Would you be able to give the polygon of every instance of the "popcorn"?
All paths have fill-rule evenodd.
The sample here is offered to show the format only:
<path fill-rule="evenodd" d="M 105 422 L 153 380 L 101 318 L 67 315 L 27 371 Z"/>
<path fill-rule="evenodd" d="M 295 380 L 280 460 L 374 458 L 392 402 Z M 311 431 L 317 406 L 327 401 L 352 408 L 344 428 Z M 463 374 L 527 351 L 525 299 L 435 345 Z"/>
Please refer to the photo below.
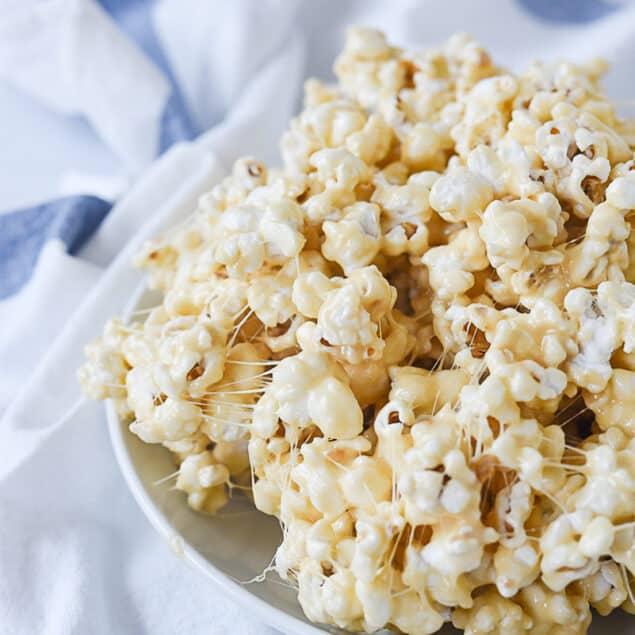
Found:
<path fill-rule="evenodd" d="M 171 397 L 178 398 L 185 390 L 193 397 L 200 397 L 208 386 L 218 381 L 223 375 L 226 353 L 224 343 L 224 334 L 217 334 L 204 323 L 198 322 L 192 317 L 176 319 L 167 323 L 162 330 L 162 336 L 157 347 L 154 378 L 160 391 Z"/>
<path fill-rule="evenodd" d="M 598 393 L 605 388 L 612 374 L 611 359 L 613 352 L 623 346 L 626 353 L 632 352 L 635 341 L 631 333 L 633 326 L 632 315 L 635 310 L 635 286 L 629 283 L 604 281 L 598 287 L 596 296 L 584 288 L 575 289 L 568 293 L 565 299 L 565 307 L 570 316 L 579 324 L 577 337 L 579 352 L 569 360 L 569 373 L 576 383 L 594 393 Z"/>
<path fill-rule="evenodd" d="M 235 162 L 233 167 L 231 176 L 227 177 L 222 183 L 213 188 L 209 195 L 209 202 L 213 205 L 223 210 L 239 204 L 255 189 L 266 184 L 267 178 L 267 170 L 266 166 L 256 159 L 252 157 L 246 157 Z"/>
<path fill-rule="evenodd" d="M 336 262 L 340 265 L 346 274 L 350 274 L 356 269 L 369 265 L 375 258 L 381 247 L 381 235 L 379 223 L 380 211 L 377 205 L 370 203 L 359 202 L 346 208 L 342 212 L 342 219 L 338 221 L 325 221 L 322 226 L 325 236 L 325 240 L 322 246 L 322 253 L 326 259 Z"/>
<path fill-rule="evenodd" d="M 222 265 L 231 277 L 240 278 L 259 269 L 266 263 L 273 265 L 283 263 L 288 259 L 298 255 L 304 244 L 305 239 L 301 231 L 302 216 L 299 206 L 290 200 L 268 205 L 264 210 L 254 206 L 243 205 L 225 210 L 216 223 L 216 245 L 214 256 L 217 262 Z"/>
<path fill-rule="evenodd" d="M 296 429 L 308 426 L 311 422 L 316 424 L 324 434 L 333 438 L 352 438 L 362 430 L 362 413 L 348 384 L 348 378 L 340 366 L 324 353 L 301 353 L 295 356 L 286 358 L 274 369 L 270 385 L 264 393 L 275 403 L 274 409 L 281 421 Z"/>
<path fill-rule="evenodd" d="M 436 180 L 430 192 L 430 204 L 445 221 L 454 223 L 465 222 L 476 217 L 483 212 L 493 197 L 492 187 L 487 180 L 478 174 L 464 169 L 460 169 Z"/>
<path fill-rule="evenodd" d="M 569 593 L 552 591 L 540 583 L 534 583 L 521 590 L 516 599 L 524 611 L 528 614 L 532 621 L 533 628 L 538 632 L 551 630 L 564 633 L 585 633 L 591 620 L 591 615 L 588 602 L 583 595 L 574 591 Z"/>
<path fill-rule="evenodd" d="M 607 533 L 603 523 L 600 519 L 600 527 L 593 527 L 590 513 L 581 510 L 570 514 L 564 514 L 552 521 L 548 526 L 540 541 L 540 547 L 543 553 L 541 567 L 543 580 L 550 588 L 556 591 L 561 591 L 571 582 L 585 577 L 595 572 L 599 566 L 597 561 L 599 557 L 609 550 L 612 540 L 611 532 Z M 575 537 L 583 535 L 578 541 Z M 599 536 L 592 535 L 599 532 Z"/>
<path fill-rule="evenodd" d="M 391 381 L 390 399 L 407 404 L 415 414 L 433 414 L 441 409 L 444 405 L 457 403 L 462 387 L 469 382 L 470 378 L 468 374 L 461 370 L 442 370 L 435 373 L 430 373 L 422 369 L 410 367 L 394 367 L 389 370 Z"/>
<path fill-rule="evenodd" d="M 319 150 L 311 155 L 310 164 L 316 171 L 314 176 L 319 192 L 309 198 L 303 206 L 308 220 L 312 222 L 322 221 L 335 214 L 337 209 L 341 209 L 356 202 L 355 189 L 372 179 L 372 173 L 369 167 L 361 160 L 344 148 Z"/>
<path fill-rule="evenodd" d="M 405 68 L 399 66 L 395 58 L 397 50 L 389 46 L 383 33 L 373 29 L 363 28 L 356 28 L 349 31 L 345 49 L 335 63 L 335 71 L 345 93 L 360 104 L 363 109 L 375 107 L 380 96 L 385 93 L 396 92 L 403 84 L 405 77 Z"/>
<path fill-rule="evenodd" d="M 229 481 L 229 472 L 225 465 L 214 463 L 212 453 L 206 452 L 201 454 L 188 456 L 181 464 L 176 484 L 177 488 L 187 493 L 189 505 L 196 510 L 203 510 L 209 513 L 213 513 L 227 502 L 227 494 L 223 485 Z"/>
<path fill-rule="evenodd" d="M 601 615 L 608 615 L 614 609 L 623 604 L 628 599 L 628 593 L 624 581 L 624 577 L 618 566 L 615 562 L 605 562 L 600 567 L 599 571 L 593 575 L 586 578 L 580 584 L 584 590 L 583 592 L 589 597 L 589 601 L 592 607 Z"/>
<path fill-rule="evenodd" d="M 231 488 L 248 489 L 257 509 L 278 519 L 283 532 L 273 567 L 297 592 L 308 619 L 364 633 L 394 628 L 411 635 L 433 634 L 449 622 L 473 635 L 575 634 L 588 632 L 592 606 L 603 616 L 618 607 L 635 612 L 630 585 L 635 569 L 635 233 L 631 231 L 635 186 L 632 124 L 620 120 L 599 86 L 603 64 L 535 63 L 519 76 L 501 70 L 470 36 L 456 35 L 435 49 L 412 53 L 391 45 L 379 30 L 352 28 L 335 66 L 337 84 L 305 83 L 305 106 L 281 139 L 282 168 L 269 168 L 251 156 L 235 162 L 230 175 L 202 197 L 192 217 L 142 247 L 136 259 L 161 297 L 157 307 L 139 312 L 129 325 L 110 320 L 101 339 L 88 345 L 79 380 L 89 397 L 113 399 L 119 415 L 144 442 L 162 444 L 174 457 L 176 485 L 193 509 L 213 514 L 228 502 Z"/>
<path fill-rule="evenodd" d="M 417 121 L 403 136 L 401 148 L 401 160 L 413 171 L 440 169 L 446 161 L 444 150 L 446 146 L 443 130 L 437 130 L 434 126 Z"/>
<path fill-rule="evenodd" d="M 353 364 L 366 360 L 381 358 L 386 343 L 379 333 L 381 321 L 393 307 L 396 297 L 395 292 L 375 266 L 355 270 L 347 279 L 335 282 L 336 286 L 327 292 L 318 310 L 316 322 L 309 321 L 302 325 L 297 333 L 298 342 L 303 350 L 328 352 L 335 358 Z"/>
<path fill-rule="evenodd" d="M 431 248 L 423 255 L 422 262 L 428 266 L 430 277 L 430 285 L 440 300 L 448 300 L 464 294 L 471 289 L 475 281 L 474 272 L 486 269 L 489 265 L 485 246 L 478 234 L 476 226 L 469 226 L 456 232 L 451 238 L 449 244 Z"/>
<path fill-rule="evenodd" d="M 630 463 L 633 456 L 633 444 L 622 441 L 623 435 L 617 428 L 611 438 L 612 443 L 619 439 L 625 447 L 610 447 L 608 435 L 599 438 L 602 442 L 598 446 L 587 450 L 587 461 L 584 467 L 580 470 L 586 478 L 586 482 L 574 495 L 574 501 L 577 507 L 583 510 L 589 510 L 595 514 L 601 514 L 616 523 L 629 514 L 635 497 L 635 473 Z M 612 535 L 613 529 L 606 527 L 607 541 Z"/>
<path fill-rule="evenodd" d="M 104 333 L 102 339 L 86 346 L 85 351 L 88 363 L 81 368 L 78 374 L 79 380 L 85 393 L 93 399 L 113 399 L 119 412 L 124 413 L 126 409 L 125 401 L 126 393 L 124 382 L 129 369 L 121 349 L 128 335 L 128 330 L 116 320 L 109 320 L 104 328 Z"/>
<path fill-rule="evenodd" d="M 464 156 L 479 144 L 495 143 L 504 135 L 509 119 L 509 109 L 506 105 L 515 95 L 517 91 L 517 81 L 511 76 L 501 75 L 480 80 L 465 97 L 463 104 L 463 118 L 452 128 L 451 135 L 455 142 L 455 147 L 460 156 Z"/>
<path fill-rule="evenodd" d="M 457 628 L 463 629 L 471 635 L 520 635 L 531 631 L 534 622 L 523 610 L 521 606 L 513 601 L 505 599 L 490 588 L 476 598 L 473 606 L 468 609 L 459 608 L 454 611 L 452 617 L 453 625 Z"/>
<path fill-rule="evenodd" d="M 292 122 L 291 128 L 283 137 L 281 143 L 282 154 L 286 165 L 293 169 L 306 169 L 309 165 L 309 159 L 314 152 L 324 148 L 336 148 L 346 143 L 348 137 L 363 129 L 366 124 L 366 117 L 363 110 L 352 101 L 329 99 L 308 109 Z"/>
<path fill-rule="evenodd" d="M 153 409 L 151 417 L 137 419 L 129 428 L 144 441 L 148 443 L 158 443 L 164 441 L 175 441 L 193 437 L 197 432 L 203 420 L 201 410 L 198 406 L 186 401 L 168 398 Z"/>
<path fill-rule="evenodd" d="M 391 177 L 387 169 L 375 175 L 374 181 L 375 187 L 371 200 L 380 205 L 381 215 L 382 251 L 390 256 L 397 256 L 406 253 L 413 256 L 421 256 L 428 247 L 429 230 L 427 224 L 433 214 L 429 203 L 430 189 L 437 177 L 437 172 L 423 172 L 412 174 L 404 184 L 395 184 L 391 182 Z"/>
<path fill-rule="evenodd" d="M 563 200 L 571 204 L 576 215 L 587 218 L 593 209 L 594 205 L 602 201 L 604 197 L 603 190 L 603 185 L 608 178 L 611 166 L 607 158 L 599 157 L 591 159 L 583 155 L 576 155 L 571 162 L 569 175 L 560 180 L 558 187 L 558 193 Z"/>
<path fill-rule="evenodd" d="M 616 426 L 629 436 L 635 436 L 635 384 L 635 373 L 629 370 L 614 368 L 606 387 L 598 393 L 584 392 L 585 402 L 595 415 L 595 421 L 601 430 L 605 431 Z"/>
<path fill-rule="evenodd" d="M 573 281 L 583 286 L 587 286 L 599 283 L 605 279 L 619 281 L 623 280 L 623 272 L 628 266 L 628 251 L 626 241 L 630 233 L 630 225 L 625 221 L 621 212 L 607 203 L 601 203 L 595 207 L 589 218 L 584 239 L 568 251 L 568 270 Z"/>
<path fill-rule="evenodd" d="M 626 175 L 619 177 L 612 181 L 606 190 L 606 202 L 611 205 L 617 208 L 630 210 L 635 208 L 635 174 L 629 171 Z"/>
<path fill-rule="evenodd" d="M 382 161 L 389 154 L 393 140 L 393 134 L 392 129 L 388 126 L 380 115 L 373 114 L 368 119 L 363 128 L 349 135 L 346 141 L 346 146 L 350 152 L 367 164 L 374 164 Z"/>
<path fill-rule="evenodd" d="M 521 589 L 533 582 L 539 576 L 540 566 L 540 554 L 538 546 L 528 541 L 520 547 L 511 548 L 503 545 L 499 545 L 494 556 L 494 566 L 496 574 L 496 584 L 498 591 L 502 597 L 512 597 Z"/>
<path fill-rule="evenodd" d="M 493 267 L 509 266 L 517 269 L 521 268 L 531 249 L 544 249 L 552 246 L 562 231 L 564 222 L 559 202 L 552 194 L 546 193 L 537 196 L 537 200 L 527 199 L 506 203 L 497 200 L 486 208 L 479 233 L 486 246 L 489 259 Z"/>

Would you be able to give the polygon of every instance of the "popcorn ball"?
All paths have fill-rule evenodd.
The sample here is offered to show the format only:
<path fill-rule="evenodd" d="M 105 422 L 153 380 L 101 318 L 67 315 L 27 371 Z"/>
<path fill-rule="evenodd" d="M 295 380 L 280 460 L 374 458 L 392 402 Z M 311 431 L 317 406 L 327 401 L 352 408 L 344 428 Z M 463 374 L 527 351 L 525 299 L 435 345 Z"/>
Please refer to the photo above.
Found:
<path fill-rule="evenodd" d="M 119 415 L 144 442 L 163 445 L 175 457 L 175 485 L 194 509 L 213 514 L 225 505 L 234 488 L 247 490 L 256 508 L 279 519 L 283 533 L 274 560 L 276 574 L 296 588 L 304 613 L 314 621 L 364 633 L 388 628 L 412 635 L 432 634 L 449 623 L 471 635 L 586 634 L 593 608 L 602 616 L 618 608 L 635 613 L 635 307 L 635 178 L 631 123 L 620 120 L 599 84 L 604 64 L 535 63 L 519 76 L 504 70 L 469 36 L 457 35 L 438 48 L 408 52 L 390 44 L 379 30 L 354 28 L 335 64 L 336 84 L 307 81 L 304 108 L 281 139 L 282 167 L 273 169 L 250 157 L 237 161 L 228 177 L 200 199 L 198 209 L 181 225 L 143 246 L 135 262 L 148 272 L 148 285 L 163 294 L 160 304 L 126 324 L 112 319 L 100 339 L 88 346 L 79 379 L 89 397 L 113 400 Z"/>

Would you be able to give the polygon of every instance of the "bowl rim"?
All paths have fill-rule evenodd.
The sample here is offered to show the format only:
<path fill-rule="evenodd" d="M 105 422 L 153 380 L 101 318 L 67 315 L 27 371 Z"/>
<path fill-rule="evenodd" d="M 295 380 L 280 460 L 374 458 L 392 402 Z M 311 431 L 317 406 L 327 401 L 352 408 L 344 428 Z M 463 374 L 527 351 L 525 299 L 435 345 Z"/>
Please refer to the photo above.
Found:
<path fill-rule="evenodd" d="M 258 597 L 215 566 L 198 552 L 175 528 L 151 498 L 137 471 L 126 444 L 125 436 L 132 434 L 120 419 L 111 400 L 107 400 L 105 404 L 110 441 L 121 473 L 135 501 L 152 526 L 165 541 L 167 546 L 187 564 L 199 571 L 219 589 L 223 591 L 239 604 L 248 607 L 255 618 L 267 625 L 271 626 L 291 635 L 319 635 L 329 631 L 303 621 Z M 136 289 L 123 313 L 123 321 L 127 322 L 130 316 L 148 289 L 144 280 Z"/>

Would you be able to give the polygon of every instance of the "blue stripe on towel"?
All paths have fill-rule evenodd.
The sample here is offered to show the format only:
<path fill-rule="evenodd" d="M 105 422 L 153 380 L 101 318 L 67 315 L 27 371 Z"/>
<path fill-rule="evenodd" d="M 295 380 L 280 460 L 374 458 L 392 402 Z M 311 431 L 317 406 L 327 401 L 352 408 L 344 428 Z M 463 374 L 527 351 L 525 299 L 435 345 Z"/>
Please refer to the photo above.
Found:
<path fill-rule="evenodd" d="M 542 20 L 552 22 L 578 24 L 589 22 L 599 19 L 619 9 L 619 5 L 613 1 L 601 0 L 518 0 L 519 4 L 532 14 Z"/>
<path fill-rule="evenodd" d="M 70 254 L 76 252 L 96 229 L 111 208 L 112 204 L 99 198 L 91 196 L 73 196 L 41 205 L 0 215 L 0 298 L 6 297 L 15 292 L 27 281 L 36 262 L 39 252 L 46 241 L 53 238 L 59 238 L 65 243 Z"/>
<path fill-rule="evenodd" d="M 98 0 L 104 9 L 110 13 L 117 23 L 121 30 L 137 43 L 154 63 L 165 75 L 170 82 L 172 90 L 164 111 L 161 128 L 160 149 L 161 153 L 178 141 L 193 139 L 196 133 L 180 90 L 154 30 L 152 19 L 152 11 L 153 3 L 146 0 Z"/>

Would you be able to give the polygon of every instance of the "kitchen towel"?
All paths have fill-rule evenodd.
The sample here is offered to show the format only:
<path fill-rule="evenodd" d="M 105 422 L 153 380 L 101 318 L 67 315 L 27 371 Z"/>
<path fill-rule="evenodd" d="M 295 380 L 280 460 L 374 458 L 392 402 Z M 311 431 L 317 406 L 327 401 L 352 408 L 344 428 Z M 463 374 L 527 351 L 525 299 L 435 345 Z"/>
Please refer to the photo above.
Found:
<path fill-rule="evenodd" d="M 635 96 L 630 70 L 635 59 L 635 5 L 625 1 L 472 0 L 323 0 L 156 0 L 0 0 L 0 297 L 0 442 L 0 635 L 135 634 L 272 633 L 185 567 L 167 548 L 136 507 L 118 471 L 107 436 L 102 406 L 82 400 L 74 377 L 84 343 L 98 335 L 107 316 L 119 313 L 142 278 L 130 268 L 130 257 L 143 239 L 178 221 L 192 209 L 198 196 L 226 174 L 234 159 L 247 153 L 275 163 L 277 140 L 300 103 L 302 80 L 308 76 L 332 77 L 330 67 L 351 23 L 382 27 L 397 44 L 416 46 L 437 43 L 456 30 L 469 30 L 485 44 L 501 64 L 518 71 L 534 57 L 581 60 L 603 54 L 613 65 L 604 85 L 627 113 Z"/>

